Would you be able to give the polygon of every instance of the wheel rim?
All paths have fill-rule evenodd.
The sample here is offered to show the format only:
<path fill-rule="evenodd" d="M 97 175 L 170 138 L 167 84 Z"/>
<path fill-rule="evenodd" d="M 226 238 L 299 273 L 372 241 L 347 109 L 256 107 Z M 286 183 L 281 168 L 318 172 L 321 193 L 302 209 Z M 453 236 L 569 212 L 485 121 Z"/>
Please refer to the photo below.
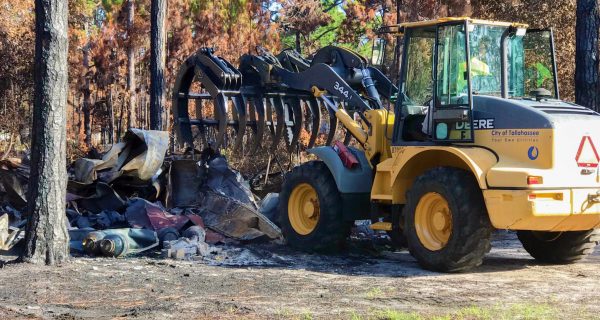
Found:
<path fill-rule="evenodd" d="M 292 227 L 298 234 L 305 235 L 309 234 L 315 229 L 320 217 L 320 208 L 318 196 L 316 190 L 310 185 L 306 183 L 303 183 L 296 186 L 291 193 L 288 203 L 288 216 Z"/>
<path fill-rule="evenodd" d="M 415 213 L 415 227 L 417 235 L 422 245 L 429 250 L 434 251 L 440 250 L 444 248 L 450 239 L 452 231 L 452 214 L 447 201 L 440 193 L 430 192 L 421 197 L 417 205 Z"/>

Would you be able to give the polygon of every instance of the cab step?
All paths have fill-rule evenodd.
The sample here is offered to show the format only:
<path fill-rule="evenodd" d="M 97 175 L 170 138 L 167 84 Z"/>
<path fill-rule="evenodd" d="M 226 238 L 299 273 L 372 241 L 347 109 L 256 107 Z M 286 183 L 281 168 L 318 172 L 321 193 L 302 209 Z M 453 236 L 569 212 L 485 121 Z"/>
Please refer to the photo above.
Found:
<path fill-rule="evenodd" d="M 370 225 L 369 228 L 373 230 L 390 231 L 392 230 L 392 223 L 390 222 L 377 222 Z"/>

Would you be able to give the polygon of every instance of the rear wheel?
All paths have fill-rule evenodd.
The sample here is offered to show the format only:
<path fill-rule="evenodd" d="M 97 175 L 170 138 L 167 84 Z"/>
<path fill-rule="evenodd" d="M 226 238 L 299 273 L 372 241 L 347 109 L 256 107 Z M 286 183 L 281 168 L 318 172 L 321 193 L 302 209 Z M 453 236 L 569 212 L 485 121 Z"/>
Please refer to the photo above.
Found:
<path fill-rule="evenodd" d="M 312 161 L 296 167 L 286 176 L 280 196 L 279 209 L 279 219 L 283 233 L 289 245 L 306 251 L 335 251 L 341 248 L 350 233 L 351 224 L 344 221 L 341 206 L 341 197 L 334 179 L 326 165 L 320 161 Z"/>
<path fill-rule="evenodd" d="M 586 231 L 554 232 L 534 231 L 518 231 L 517 235 L 524 248 L 532 257 L 541 262 L 561 264 L 573 263 L 584 258 L 593 252 L 600 239 L 600 231 L 595 229 Z"/>
<path fill-rule="evenodd" d="M 404 208 L 403 214 L 405 222 L 404 232 L 407 238 L 409 251 L 418 261 L 421 266 L 427 269 L 446 272 L 454 272 L 463 271 L 480 265 L 485 254 L 490 250 L 491 226 L 481 191 L 477 182 L 471 173 L 460 169 L 445 167 L 441 167 L 428 171 L 416 179 L 412 187 L 407 194 L 407 203 Z"/>

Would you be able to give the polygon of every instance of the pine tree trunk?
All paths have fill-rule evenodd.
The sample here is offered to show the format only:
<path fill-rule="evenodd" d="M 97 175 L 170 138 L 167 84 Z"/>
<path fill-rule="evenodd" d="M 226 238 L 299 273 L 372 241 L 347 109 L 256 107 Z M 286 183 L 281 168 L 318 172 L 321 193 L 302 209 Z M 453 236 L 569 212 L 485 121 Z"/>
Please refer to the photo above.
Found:
<path fill-rule="evenodd" d="M 84 142 L 87 147 L 92 147 L 91 116 L 91 99 L 90 80 L 88 75 L 89 69 L 89 56 L 90 46 L 89 42 L 84 46 L 83 53 L 83 61 L 85 73 L 84 77 L 84 81 L 85 85 L 83 89 L 83 107 L 82 105 L 83 120 L 84 136 L 85 134 Z"/>
<path fill-rule="evenodd" d="M 110 144 L 114 144 L 115 143 L 114 139 L 114 135 L 115 117 L 114 110 L 113 89 L 112 84 L 109 89 L 109 95 L 107 101 L 107 107 L 109 115 L 109 135 L 108 139 Z"/>
<path fill-rule="evenodd" d="M 593 109 L 599 112 L 600 108 L 600 44 L 599 40 L 600 28 L 600 8 L 597 0 L 578 0 L 577 5 L 576 44 L 575 94 L 576 103 Z"/>
<path fill-rule="evenodd" d="M 129 127 L 137 127 L 137 121 L 136 110 L 137 106 L 136 99 L 136 85 L 135 62 L 135 50 L 133 40 L 134 15 L 135 11 L 135 7 L 134 0 L 129 0 L 127 4 L 128 6 L 127 30 L 128 40 L 127 50 L 128 72 L 127 83 L 129 95 L 129 112 L 128 123 Z"/>
<path fill-rule="evenodd" d="M 166 22 L 167 0 L 152 0 L 151 5 L 151 46 L 150 69 L 151 73 L 150 82 L 150 129 L 155 130 L 163 130 L 163 119 L 164 105 L 165 83 L 164 73 L 166 58 Z"/>
<path fill-rule="evenodd" d="M 125 100 L 124 96 L 119 100 L 121 101 L 120 105 L 120 109 L 118 123 L 116 138 L 116 142 L 121 142 L 121 138 L 123 133 L 123 125 L 125 110 Z"/>
<path fill-rule="evenodd" d="M 59 0 L 35 0 L 36 32 L 34 86 L 35 95 L 33 115 L 31 165 L 28 194 L 28 222 L 26 231 L 25 248 L 21 256 L 22 261 L 52 265 L 66 261 L 69 257 L 69 237 L 66 226 L 65 202 L 67 177 L 66 166 L 66 108 L 68 89 L 67 57 L 68 53 L 67 21 L 68 11 L 67 1 Z"/>
<path fill-rule="evenodd" d="M 296 30 L 295 35 L 295 43 L 296 51 L 299 53 L 301 53 L 301 50 L 300 31 Z"/>

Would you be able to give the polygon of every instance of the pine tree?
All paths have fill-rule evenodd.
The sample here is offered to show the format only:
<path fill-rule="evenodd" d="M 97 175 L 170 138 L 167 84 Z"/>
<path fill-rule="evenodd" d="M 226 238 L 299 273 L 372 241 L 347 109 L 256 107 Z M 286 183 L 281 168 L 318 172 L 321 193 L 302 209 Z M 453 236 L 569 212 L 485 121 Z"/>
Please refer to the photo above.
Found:
<path fill-rule="evenodd" d="M 68 66 L 67 62 L 68 50 L 68 8 L 66 0 L 35 0 L 35 7 L 35 43 L 34 104 L 31 169 L 28 193 L 28 222 L 26 232 L 25 248 L 20 259 L 27 262 L 54 265 L 67 260 L 69 256 L 69 238 L 66 226 L 65 202 L 67 177 L 66 168 L 66 110 L 68 90 Z"/>

